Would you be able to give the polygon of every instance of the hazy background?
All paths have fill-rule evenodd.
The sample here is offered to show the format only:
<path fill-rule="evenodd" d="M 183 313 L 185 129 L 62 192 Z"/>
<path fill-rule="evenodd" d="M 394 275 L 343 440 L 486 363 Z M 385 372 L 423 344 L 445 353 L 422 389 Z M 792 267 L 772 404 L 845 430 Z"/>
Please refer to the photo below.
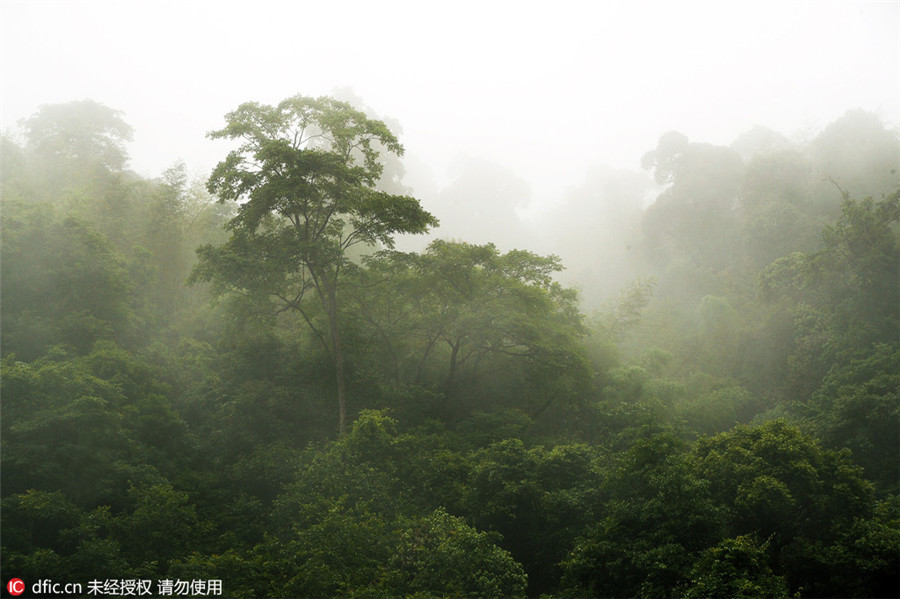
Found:
<path fill-rule="evenodd" d="M 479 223 L 513 214 L 523 217 L 492 236 L 501 245 L 526 245 L 553 212 L 601 169 L 640 170 L 640 159 L 668 129 L 682 131 L 692 140 L 726 145 L 757 123 L 796 138 L 807 138 L 852 108 L 875 112 L 892 128 L 900 122 L 900 4 L 896 2 L 559 2 L 531 5 L 515 2 L 135 2 L 2 0 L 1 116 L 3 131 L 14 135 L 17 122 L 44 104 L 91 98 L 121 111 L 136 133 L 130 148 L 132 169 L 145 176 L 157 176 L 180 157 L 200 177 L 225 155 L 222 144 L 205 139 L 205 132 L 223 125 L 223 115 L 248 99 L 273 104 L 292 94 L 321 95 L 349 89 L 379 116 L 399 122 L 407 152 L 407 183 L 444 222 L 442 233 L 484 242 Z"/>

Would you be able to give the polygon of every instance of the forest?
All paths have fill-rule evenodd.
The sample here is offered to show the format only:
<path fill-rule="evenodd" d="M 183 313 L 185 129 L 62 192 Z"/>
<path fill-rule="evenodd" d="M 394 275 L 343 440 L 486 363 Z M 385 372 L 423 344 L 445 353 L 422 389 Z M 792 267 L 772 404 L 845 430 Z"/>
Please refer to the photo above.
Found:
<path fill-rule="evenodd" d="M 854 109 L 804 140 L 756 126 L 726 147 L 695 141 L 676 131 L 662 132 L 637 173 L 599 170 L 571 188 L 567 202 L 545 220 L 548 253 L 506 243 L 519 224 L 487 217 L 498 203 L 459 202 L 455 211 L 433 209 L 404 183 L 404 149 L 396 128 L 349 101 L 297 95 L 273 106 L 251 101 L 235 108 L 209 136 L 231 148 L 211 172 L 197 177 L 177 158 L 161 177 L 149 178 L 130 170 L 126 146 L 134 132 L 119 111 L 90 100 L 43 106 L 23 124 L 22 137 L 2 137 L 0 306 L 2 363 L 2 578 L 83 584 L 81 596 L 163 595 L 156 581 L 221 581 L 221 589 L 190 587 L 181 596 L 268 597 L 898 597 L 900 586 L 900 137 L 874 114 Z M 478 238 L 442 234 L 441 221 L 467 220 Z M 458 180 L 460 196 L 473 197 L 476 179 Z M 397 249 L 428 233 L 419 251 Z M 137 593 L 134 581 L 153 581 L 153 592 Z"/>

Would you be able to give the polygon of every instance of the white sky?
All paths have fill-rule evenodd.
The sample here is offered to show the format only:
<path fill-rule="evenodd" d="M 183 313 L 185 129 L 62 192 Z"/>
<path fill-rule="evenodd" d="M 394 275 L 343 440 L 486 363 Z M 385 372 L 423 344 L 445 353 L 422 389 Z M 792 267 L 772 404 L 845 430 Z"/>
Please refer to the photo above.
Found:
<path fill-rule="evenodd" d="M 512 169 L 530 183 L 537 204 L 554 202 L 595 164 L 637 169 L 642 156 L 666 130 L 678 129 L 697 141 L 726 144 L 758 123 L 790 135 L 815 131 L 855 107 L 877 112 L 890 127 L 900 123 L 900 1 L 842 2 L 550 2 L 323 0 L 213 2 L 0 0 L 0 128 L 9 131 L 43 104 L 90 98 L 122 111 L 135 130 L 131 167 L 146 176 L 156 176 L 181 157 L 198 174 L 209 170 L 224 154 L 221 144 L 205 139 L 205 132 L 222 127 L 224 114 L 249 99 L 273 104 L 293 94 L 320 95 L 348 86 L 380 115 L 400 120 L 406 150 L 430 167 L 439 181 L 446 181 L 448 165 L 460 153 L 487 158 Z"/>

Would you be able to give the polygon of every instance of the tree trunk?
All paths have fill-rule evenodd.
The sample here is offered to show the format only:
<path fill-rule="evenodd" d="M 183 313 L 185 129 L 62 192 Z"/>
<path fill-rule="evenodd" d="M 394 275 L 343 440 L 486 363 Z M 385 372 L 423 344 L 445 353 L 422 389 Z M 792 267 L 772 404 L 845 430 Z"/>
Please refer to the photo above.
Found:
<path fill-rule="evenodd" d="M 458 355 L 461 344 L 461 340 L 457 340 L 456 342 L 451 344 L 451 353 L 447 377 L 445 383 L 445 395 L 448 400 L 454 387 L 457 372 L 458 364 L 457 365 Z"/>
<path fill-rule="evenodd" d="M 334 338 L 334 358 L 336 377 L 338 406 L 339 410 L 339 435 L 343 435 L 346 430 L 346 392 L 344 370 L 344 359 L 341 345 L 339 339 Z"/>
<path fill-rule="evenodd" d="M 332 353 L 335 369 L 337 392 L 337 398 L 339 413 L 338 431 L 341 436 L 345 433 L 347 413 L 346 406 L 346 389 L 344 367 L 344 359 L 340 335 L 338 326 L 336 293 L 334 289 L 328 289 L 325 296 L 328 300 L 326 308 L 332 345 Z"/>

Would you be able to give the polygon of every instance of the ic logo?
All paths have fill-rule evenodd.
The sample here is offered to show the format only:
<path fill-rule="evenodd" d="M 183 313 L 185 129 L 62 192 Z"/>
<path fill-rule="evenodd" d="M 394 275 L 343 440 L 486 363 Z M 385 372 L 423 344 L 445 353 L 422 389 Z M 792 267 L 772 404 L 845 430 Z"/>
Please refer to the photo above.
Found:
<path fill-rule="evenodd" d="M 16 596 L 20 595 L 24 592 L 25 588 L 25 584 L 22 580 L 17 578 L 9 579 L 7 586 L 8 591 L 11 595 Z"/>

